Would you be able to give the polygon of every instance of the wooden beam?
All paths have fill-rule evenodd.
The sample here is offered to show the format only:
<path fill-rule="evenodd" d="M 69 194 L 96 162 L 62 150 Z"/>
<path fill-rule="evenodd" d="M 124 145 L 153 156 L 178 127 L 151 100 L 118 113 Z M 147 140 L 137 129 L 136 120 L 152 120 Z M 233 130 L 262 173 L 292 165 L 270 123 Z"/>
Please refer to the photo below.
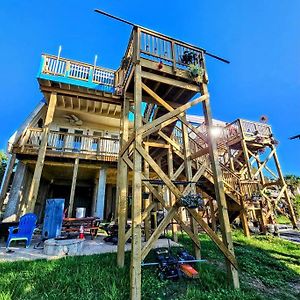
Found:
<path fill-rule="evenodd" d="M 222 177 L 222 174 L 218 159 L 218 154 L 217 143 L 213 136 L 211 136 L 210 130 L 213 126 L 211 111 L 210 106 L 209 99 L 206 99 L 202 104 L 206 124 L 208 128 L 209 135 L 208 136 L 209 153 L 211 162 L 211 166 L 213 173 L 215 190 L 216 198 L 218 205 L 219 219 L 221 227 L 223 243 L 225 244 L 225 248 L 234 256 L 234 251 L 232 238 L 230 225 L 228 213 L 227 204 L 224 191 L 224 185 Z M 229 279 L 232 283 L 234 288 L 239 288 L 239 278 L 237 268 L 227 256 L 225 256 L 225 260 L 227 269 L 227 274 Z M 202 88 L 202 94 L 206 94 L 208 92 L 207 85 L 203 83 Z M 212 234 L 215 234 L 209 227 L 206 223 L 207 227 L 208 227 Z M 194 211 L 192 215 L 195 216 L 195 212 Z"/>
<path fill-rule="evenodd" d="M 28 199 L 28 203 L 27 212 L 34 212 L 34 209 L 38 194 L 39 187 L 46 153 L 48 138 L 49 131 L 49 127 L 53 120 L 56 105 L 57 101 L 57 93 L 52 93 L 50 97 L 50 101 L 49 102 L 45 120 L 44 125 L 42 137 L 37 160 L 33 177 L 29 192 Z"/>
<path fill-rule="evenodd" d="M 142 88 L 154 99 L 161 105 L 168 110 L 169 110 L 170 113 L 174 112 L 179 109 L 182 108 L 182 113 L 186 111 L 187 110 L 183 107 L 188 104 L 194 102 L 193 105 L 191 106 L 193 106 L 199 103 L 200 102 L 195 102 L 194 101 L 198 99 L 198 98 L 176 109 L 175 109 L 168 103 L 164 100 L 152 90 L 147 86 L 144 84 L 142 84 Z M 193 125 L 192 125 L 185 119 L 180 116 L 180 114 L 176 114 L 176 117 L 183 123 L 193 132 L 201 139 L 205 141 L 206 139 L 200 132 L 195 129 Z M 205 95 L 201 97 L 203 97 L 207 96 L 208 98 L 208 93 Z"/>
<path fill-rule="evenodd" d="M 141 66 L 139 63 L 140 37 L 139 39 L 140 31 L 139 27 L 134 29 L 134 58 L 135 62 L 134 85 L 134 98 L 135 112 L 134 117 L 135 143 L 135 147 L 133 155 L 133 200 L 131 217 L 132 215 L 132 230 L 131 253 L 130 280 L 130 296 L 132 300 L 141 300 L 141 261 L 142 263 L 141 254 L 141 230 L 142 192 L 142 183 L 141 179 L 142 169 L 142 157 L 137 148 L 142 146 L 142 136 L 137 134 L 138 129 L 142 127 L 142 115 L 141 111 L 142 95 Z"/>
<path fill-rule="evenodd" d="M 183 89 L 192 91 L 196 92 L 200 92 L 199 86 L 193 84 L 185 83 L 181 81 L 167 77 L 163 77 L 163 76 L 152 73 L 145 71 L 142 72 L 142 77 L 151 80 L 156 81 L 160 83 L 162 83 L 173 86 Z"/>
<path fill-rule="evenodd" d="M 9 184 L 14 167 L 16 159 L 16 154 L 10 154 L 8 160 L 4 175 L 3 176 L 2 183 L 1 183 L 0 202 L 0 211 L 1 211 L 3 204 L 4 201 L 6 197 Z"/>
<path fill-rule="evenodd" d="M 168 166 L 168 174 L 169 178 L 172 178 L 174 175 L 173 155 L 172 147 L 169 147 L 167 156 Z M 176 243 L 178 241 L 177 232 L 177 225 L 172 222 L 172 233 L 173 239 Z M 176 200 L 175 196 L 169 191 L 169 202 L 172 206 L 175 204 Z"/>
<path fill-rule="evenodd" d="M 175 109 L 174 109 L 157 95 L 150 89 L 144 84 L 143 85 L 143 89 L 144 89 L 149 93 L 151 93 L 151 96 L 155 97 L 156 101 L 158 98 L 161 103 L 166 103 L 162 106 L 170 110 L 169 113 L 167 113 L 151 122 L 139 128 L 138 133 L 139 135 L 144 133 L 145 132 L 149 129 L 158 126 L 164 122 L 171 119 L 171 118 L 175 117 L 180 119 L 179 115 L 181 114 L 190 108 L 203 101 L 207 99 L 208 98 L 208 94 L 206 94 L 191 101 Z"/>
<path fill-rule="evenodd" d="M 191 154 L 191 159 L 194 159 L 202 156 L 209 153 L 209 149 L 208 147 L 206 148 L 200 149 L 200 150 Z"/>
<path fill-rule="evenodd" d="M 143 211 L 142 216 L 142 221 L 143 221 L 149 216 L 150 212 L 154 209 L 157 204 L 157 203 L 153 201 L 147 208 L 147 209 Z M 126 232 L 125 237 L 125 242 L 127 242 L 127 241 L 131 236 L 131 229 L 130 229 Z"/>
<path fill-rule="evenodd" d="M 183 171 L 184 169 L 184 161 L 179 167 L 171 178 L 171 180 L 176 180 L 180 175 Z"/>
<path fill-rule="evenodd" d="M 156 142 L 147 141 L 142 143 L 144 144 L 144 145 L 148 147 L 164 148 L 170 148 L 170 145 Z"/>
<path fill-rule="evenodd" d="M 178 208 L 175 206 L 173 206 L 168 212 L 160 223 L 159 225 L 144 246 L 142 250 L 142 254 L 141 255 L 143 261 L 149 252 L 164 230 L 169 224 L 177 212 Z"/>
<path fill-rule="evenodd" d="M 114 104 L 119 105 L 123 104 L 122 103 L 120 96 L 116 96 L 112 94 L 108 94 L 104 97 L 103 92 L 97 92 L 101 94 L 90 93 L 77 91 L 72 91 L 67 89 L 63 89 L 54 87 L 41 87 L 42 92 L 47 93 L 56 93 L 57 95 L 61 95 L 73 97 L 80 99 L 86 100 L 87 99 L 102 102 Z"/>
<path fill-rule="evenodd" d="M 153 195 L 161 204 L 167 211 L 171 209 L 171 208 L 167 206 L 162 196 L 153 186 L 153 185 L 146 181 L 145 180 L 144 185 L 147 186 L 150 191 Z M 195 243 L 199 242 L 199 238 L 195 236 L 189 228 L 189 227 L 184 224 L 178 214 L 175 214 L 174 217 L 178 223 L 181 227 Z M 129 159 L 128 157 L 124 156 L 124 159 L 129 167 L 132 169 L 133 169 L 133 164 Z M 142 180 L 146 179 L 145 178 L 142 174 Z"/>
<path fill-rule="evenodd" d="M 192 161 L 190 157 L 191 155 L 189 140 L 189 136 L 188 132 L 187 127 L 183 122 L 182 125 L 183 142 L 184 154 L 185 174 L 186 175 L 187 181 L 192 181 L 193 174 L 192 173 Z M 191 228 L 193 233 L 197 236 L 198 234 L 197 221 L 193 218 L 191 218 L 190 223 Z M 198 244 L 194 244 L 194 251 L 196 259 L 200 259 L 201 257 L 200 247 L 200 243 L 196 243 Z M 190 191 L 195 194 L 196 193 L 196 189 L 195 184 L 192 184 L 191 188 L 190 186 Z M 183 119 L 186 120 L 186 115 L 184 115 Z"/>
<path fill-rule="evenodd" d="M 205 222 L 202 218 L 197 212 L 193 210 L 188 208 L 188 210 L 193 218 L 198 222 L 203 229 L 210 237 L 218 247 L 224 255 L 230 262 L 234 267 L 236 269 L 238 268 L 236 259 L 234 255 L 227 247 L 226 245 L 219 237 Z"/>
<path fill-rule="evenodd" d="M 125 255 L 125 247 L 126 239 L 125 235 L 127 219 L 127 212 L 128 182 L 128 168 L 126 163 L 123 158 L 119 154 L 118 171 L 118 199 L 117 203 L 118 207 L 118 240 L 117 259 L 117 263 L 119 267 L 124 267 Z M 122 126 L 121 145 L 127 142 L 128 138 L 129 130 L 129 121 L 128 117 L 129 109 L 129 102 L 126 98 L 126 95 L 124 95 L 123 109 L 123 113 L 121 125 Z"/>
<path fill-rule="evenodd" d="M 283 186 L 283 189 L 285 186 L 284 192 L 285 198 L 288 205 L 288 207 L 290 215 L 290 219 L 294 228 L 297 228 L 297 220 L 294 211 L 289 194 L 287 189 L 286 186 L 285 180 L 282 172 L 278 157 L 276 151 L 276 149 L 274 145 L 271 146 L 272 151 L 274 151 L 274 159 L 278 174 Z"/>
<path fill-rule="evenodd" d="M 76 158 L 75 161 L 74 165 L 72 181 L 70 197 L 69 201 L 68 216 L 69 218 L 72 217 L 74 202 L 74 200 L 76 188 L 77 177 L 79 165 L 79 158 Z"/>
<path fill-rule="evenodd" d="M 147 216 L 144 221 L 145 241 L 149 240 L 151 232 L 150 233 L 151 229 L 150 217 L 148 216 Z M 150 170 L 149 165 L 144 159 L 144 175 L 146 179 L 149 179 L 150 174 Z M 144 199 L 144 209 L 146 210 L 150 205 L 151 200 L 148 198 L 149 199 Z M 149 152 L 149 146 L 147 143 L 145 146 L 145 150 L 148 154 Z M 148 194 L 149 190 L 148 188 L 144 186 L 143 189 L 146 194 L 147 192 Z M 149 196 L 150 198 L 150 195 Z"/>

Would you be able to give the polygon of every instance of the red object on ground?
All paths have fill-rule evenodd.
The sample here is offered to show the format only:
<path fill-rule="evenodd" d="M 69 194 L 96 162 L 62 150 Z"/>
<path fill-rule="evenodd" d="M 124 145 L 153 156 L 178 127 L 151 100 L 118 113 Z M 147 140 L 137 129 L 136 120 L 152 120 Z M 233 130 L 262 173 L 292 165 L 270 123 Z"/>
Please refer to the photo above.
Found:
<path fill-rule="evenodd" d="M 84 229 L 82 224 L 80 227 L 79 239 L 84 239 L 85 238 L 84 235 Z"/>
<path fill-rule="evenodd" d="M 180 268 L 183 273 L 190 278 L 196 278 L 200 275 L 198 273 L 191 265 L 187 264 L 180 264 Z"/>

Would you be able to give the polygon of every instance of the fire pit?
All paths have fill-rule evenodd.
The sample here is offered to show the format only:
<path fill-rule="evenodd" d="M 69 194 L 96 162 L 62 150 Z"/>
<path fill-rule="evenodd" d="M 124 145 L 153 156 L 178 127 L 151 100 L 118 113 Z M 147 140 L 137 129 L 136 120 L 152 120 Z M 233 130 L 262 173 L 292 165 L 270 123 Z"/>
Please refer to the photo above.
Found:
<path fill-rule="evenodd" d="M 44 254 L 54 256 L 78 255 L 81 254 L 84 240 L 84 239 L 50 239 L 45 241 L 43 250 Z"/>

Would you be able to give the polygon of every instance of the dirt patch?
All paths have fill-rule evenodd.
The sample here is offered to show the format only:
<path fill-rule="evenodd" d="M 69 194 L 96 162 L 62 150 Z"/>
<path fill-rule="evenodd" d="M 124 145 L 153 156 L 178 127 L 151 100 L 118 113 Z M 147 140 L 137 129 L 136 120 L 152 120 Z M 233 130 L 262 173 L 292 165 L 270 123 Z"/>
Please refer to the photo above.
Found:
<path fill-rule="evenodd" d="M 265 286 L 263 282 L 259 279 L 257 278 L 253 278 L 249 276 L 244 276 L 243 281 L 245 281 L 252 287 L 260 293 L 269 295 L 273 295 L 273 294 L 268 287 Z"/>

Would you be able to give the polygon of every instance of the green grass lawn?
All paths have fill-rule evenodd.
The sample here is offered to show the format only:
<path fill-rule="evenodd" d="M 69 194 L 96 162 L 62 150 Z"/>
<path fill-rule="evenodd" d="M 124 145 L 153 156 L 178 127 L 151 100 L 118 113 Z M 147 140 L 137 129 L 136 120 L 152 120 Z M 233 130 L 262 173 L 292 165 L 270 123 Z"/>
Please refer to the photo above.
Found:
<path fill-rule="evenodd" d="M 209 262 L 199 265 L 200 278 L 193 280 L 182 279 L 176 282 L 158 280 L 154 267 L 146 267 L 143 272 L 143 299 L 244 299 L 300 299 L 300 246 L 274 237 L 254 237 L 247 239 L 239 232 L 234 233 L 235 249 L 240 268 L 241 290 L 236 291 L 227 287 L 226 276 L 222 256 L 207 236 L 201 235 L 203 258 L 207 258 Z M 105 254 L 82 257 L 69 257 L 51 261 L 41 260 L 29 262 L 0 263 L 0 299 L 91 299 L 129 299 L 129 256 L 126 257 L 126 268 L 118 269 L 115 264 L 117 254 Z M 179 240 L 189 248 L 191 244 L 188 238 L 181 236 Z"/>

